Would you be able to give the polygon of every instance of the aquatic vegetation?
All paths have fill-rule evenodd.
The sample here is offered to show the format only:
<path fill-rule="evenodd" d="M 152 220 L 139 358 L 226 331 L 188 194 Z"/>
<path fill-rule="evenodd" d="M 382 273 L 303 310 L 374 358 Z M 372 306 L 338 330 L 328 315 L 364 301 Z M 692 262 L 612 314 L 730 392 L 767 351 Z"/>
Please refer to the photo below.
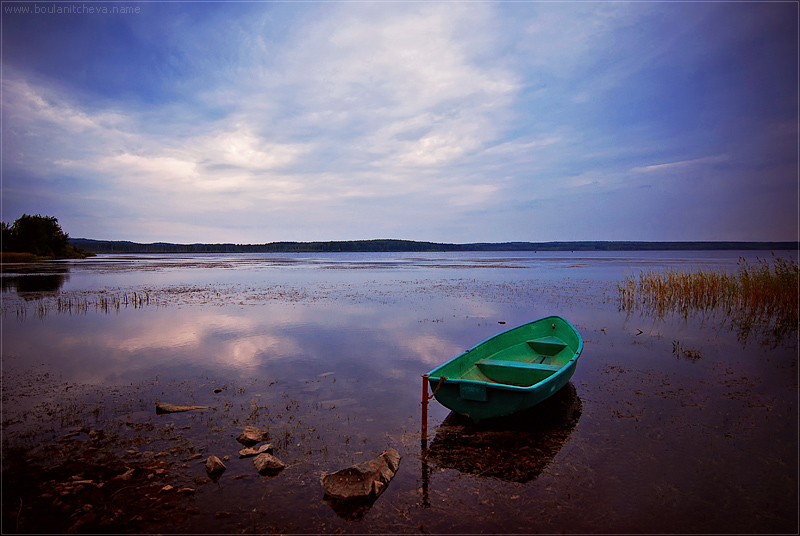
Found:
<path fill-rule="evenodd" d="M 673 354 L 679 359 L 685 359 L 689 360 L 693 362 L 697 361 L 702 358 L 702 357 L 699 351 L 684 348 L 681 342 L 675 339 L 672 344 L 673 344 Z"/>
<path fill-rule="evenodd" d="M 0 314 L 15 313 L 17 320 L 22 321 L 26 319 L 29 305 L 33 310 L 34 315 L 40 320 L 52 313 L 74 315 L 85 315 L 91 312 L 110 314 L 117 313 L 122 309 L 143 309 L 152 305 L 158 306 L 161 302 L 156 299 L 151 302 L 151 292 L 147 290 L 114 292 L 114 291 L 99 290 L 94 292 L 59 293 L 52 295 L 48 293 L 31 293 L 8 297 L 4 306 L 0 307 Z"/>
<path fill-rule="evenodd" d="M 739 339 L 745 342 L 753 331 L 762 332 L 775 342 L 786 339 L 798 331 L 798 294 L 799 270 L 796 260 L 774 257 L 771 262 L 766 259 L 758 259 L 754 265 L 740 257 L 736 273 L 699 269 L 695 271 L 671 270 L 641 272 L 638 276 L 630 275 L 618 285 L 620 310 L 629 312 L 640 311 L 660 317 L 675 313 L 688 317 L 699 312 L 721 313 L 728 317 L 739 333 Z"/>

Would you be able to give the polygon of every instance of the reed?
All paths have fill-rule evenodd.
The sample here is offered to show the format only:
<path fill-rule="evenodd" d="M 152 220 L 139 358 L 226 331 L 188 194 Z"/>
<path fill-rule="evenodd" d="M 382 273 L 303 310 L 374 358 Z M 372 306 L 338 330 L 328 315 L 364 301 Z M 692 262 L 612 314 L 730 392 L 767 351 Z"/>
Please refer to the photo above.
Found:
<path fill-rule="evenodd" d="M 101 312 L 106 314 L 117 313 L 123 308 L 142 309 L 151 305 L 151 295 L 149 291 L 129 292 L 110 292 L 103 290 L 86 293 L 61 293 L 54 295 L 43 293 L 35 294 L 31 297 L 23 297 L 14 301 L 14 310 L 18 320 L 25 320 L 27 316 L 27 310 L 29 306 L 33 307 L 37 318 L 41 319 L 51 313 L 85 315 L 90 311 Z M 4 314 L 13 310 L 8 306 L 3 304 L 0 308 L 0 314 Z M 152 303 L 158 306 L 159 302 L 155 296 Z"/>
<path fill-rule="evenodd" d="M 782 338 L 797 332 L 798 324 L 798 291 L 799 273 L 797 261 L 775 257 L 770 263 L 767 259 L 757 259 L 754 265 L 740 257 L 736 273 L 730 273 L 699 269 L 695 271 L 673 270 L 649 271 L 629 276 L 618 285 L 620 311 L 644 311 L 659 317 L 678 312 L 687 317 L 699 311 L 712 311 L 726 314 L 740 331 L 740 338 L 747 338 L 753 329 L 762 328 L 775 337 Z"/>
<path fill-rule="evenodd" d="M 0 252 L 0 265 L 8 263 L 30 263 L 37 262 L 43 259 L 31 253 L 20 253 L 4 252 Z"/>

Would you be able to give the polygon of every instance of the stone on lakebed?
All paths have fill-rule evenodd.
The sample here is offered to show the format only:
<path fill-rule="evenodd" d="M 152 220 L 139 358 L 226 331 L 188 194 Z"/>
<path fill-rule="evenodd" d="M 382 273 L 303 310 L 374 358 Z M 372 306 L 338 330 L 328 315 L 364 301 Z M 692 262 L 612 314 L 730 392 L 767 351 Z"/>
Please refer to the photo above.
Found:
<path fill-rule="evenodd" d="M 155 407 L 157 415 L 158 414 L 180 412 L 203 409 L 209 409 L 208 406 L 200 406 L 178 405 L 167 403 L 160 402 L 156 402 Z"/>
<path fill-rule="evenodd" d="M 226 467 L 222 461 L 216 456 L 211 455 L 207 459 L 205 463 L 207 472 L 211 475 L 216 475 L 220 474 L 226 470 Z"/>
<path fill-rule="evenodd" d="M 273 448 L 272 444 L 268 443 L 263 445 L 262 445 L 257 449 L 247 447 L 239 451 L 239 457 L 242 458 L 256 456 L 260 454 L 265 453 L 273 454 Z"/>
<path fill-rule="evenodd" d="M 260 474 L 268 474 L 278 472 L 285 468 L 285 464 L 271 454 L 264 452 L 255 457 L 253 462 L 256 469 Z"/>
<path fill-rule="evenodd" d="M 268 432 L 249 425 L 236 437 L 236 441 L 248 447 L 251 447 L 260 442 L 265 441 L 268 437 Z"/>
<path fill-rule="evenodd" d="M 323 475 L 322 482 L 326 495 L 332 498 L 342 500 L 372 498 L 377 498 L 386 488 L 398 470 L 401 457 L 395 449 L 390 448 L 371 460 L 347 468 L 330 474 Z"/>

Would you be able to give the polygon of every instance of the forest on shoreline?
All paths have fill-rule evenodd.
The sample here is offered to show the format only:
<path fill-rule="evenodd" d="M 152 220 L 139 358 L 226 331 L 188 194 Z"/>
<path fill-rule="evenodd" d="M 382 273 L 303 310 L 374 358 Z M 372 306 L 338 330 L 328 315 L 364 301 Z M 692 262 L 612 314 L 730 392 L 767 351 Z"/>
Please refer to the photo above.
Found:
<path fill-rule="evenodd" d="M 50 216 L 24 214 L 11 224 L 0 222 L 0 260 L 4 263 L 27 262 L 35 262 L 40 260 L 74 258 L 72 259 L 84 258 L 95 255 L 94 253 L 77 247 L 70 243 L 69 235 L 62 230 L 57 218 Z"/>
<path fill-rule="evenodd" d="M 2 223 L 2 262 L 28 262 L 51 258 L 83 258 L 100 253 L 273 253 L 401 252 L 558 251 L 637 251 L 722 250 L 798 250 L 798 242 L 693 241 L 571 241 L 476 243 L 459 244 L 393 239 L 299 242 L 285 241 L 260 244 L 208 243 L 181 244 L 161 242 L 151 243 L 140 243 L 129 241 L 99 240 L 83 238 L 72 238 L 64 232 L 55 217 L 24 214 L 12 224 Z"/>
<path fill-rule="evenodd" d="M 481 243 L 455 244 L 389 239 L 313 242 L 276 242 L 261 244 L 243 244 L 223 243 L 211 244 L 139 243 L 127 241 L 108 241 L 79 238 L 70 240 L 69 245 L 95 253 L 289 253 L 326 252 L 448 252 L 471 251 L 648 251 L 665 250 L 798 250 L 798 242 L 691 241 L 677 242 L 632 241 L 576 241 Z"/>

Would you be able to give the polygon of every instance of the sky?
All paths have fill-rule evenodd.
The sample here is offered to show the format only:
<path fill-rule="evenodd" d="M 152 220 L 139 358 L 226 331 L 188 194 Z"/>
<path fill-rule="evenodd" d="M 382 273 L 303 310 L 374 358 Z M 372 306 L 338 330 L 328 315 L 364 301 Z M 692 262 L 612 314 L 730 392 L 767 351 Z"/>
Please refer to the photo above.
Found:
<path fill-rule="evenodd" d="M 335 2 L 76 2 L 2 2 L 2 220 L 10 223 L 24 213 L 54 216 L 71 237 L 149 242 L 195 243 L 354 240 L 388 238 L 452 243 L 601 240 L 684 241 L 797 241 L 798 237 L 798 2 Z"/>

